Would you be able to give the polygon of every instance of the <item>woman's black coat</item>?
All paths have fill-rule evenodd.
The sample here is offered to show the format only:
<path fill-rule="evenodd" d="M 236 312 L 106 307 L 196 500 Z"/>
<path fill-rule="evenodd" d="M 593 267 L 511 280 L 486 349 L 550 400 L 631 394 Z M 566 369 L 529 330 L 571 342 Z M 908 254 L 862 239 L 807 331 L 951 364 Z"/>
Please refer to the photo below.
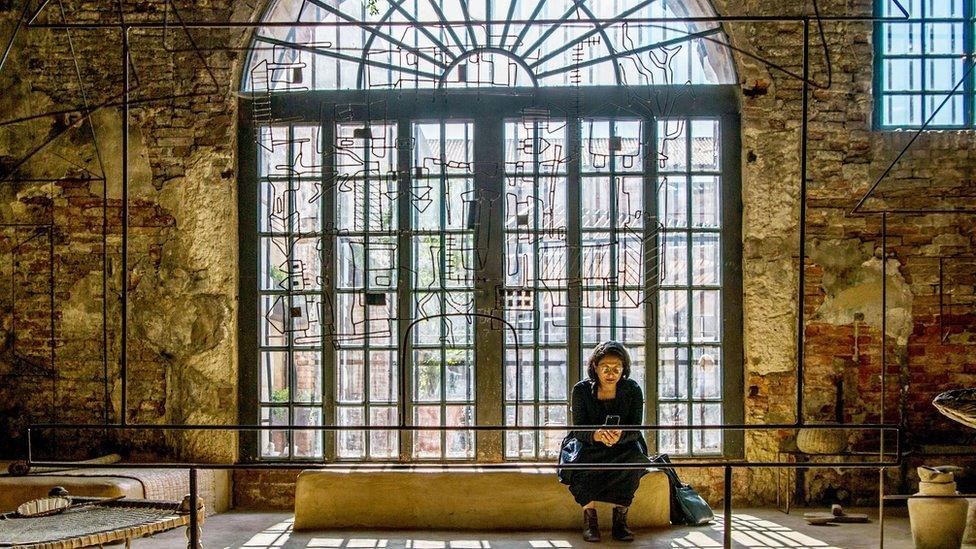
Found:
<path fill-rule="evenodd" d="M 639 425 L 643 424 L 643 394 L 638 384 L 629 378 L 618 381 L 615 398 L 601 401 L 597 397 L 597 382 L 587 379 L 575 384 L 572 394 L 572 411 L 573 425 L 605 425 L 608 415 L 620 415 L 620 426 Z M 577 469 L 560 471 L 560 480 L 568 485 L 578 504 L 584 505 L 591 501 L 601 501 L 629 507 L 645 470 L 586 470 Z M 619 441 L 611 447 L 593 440 L 594 430 L 571 430 L 564 440 L 560 459 L 561 463 L 650 463 L 646 454 L 646 442 L 640 430 L 624 430 Z"/>

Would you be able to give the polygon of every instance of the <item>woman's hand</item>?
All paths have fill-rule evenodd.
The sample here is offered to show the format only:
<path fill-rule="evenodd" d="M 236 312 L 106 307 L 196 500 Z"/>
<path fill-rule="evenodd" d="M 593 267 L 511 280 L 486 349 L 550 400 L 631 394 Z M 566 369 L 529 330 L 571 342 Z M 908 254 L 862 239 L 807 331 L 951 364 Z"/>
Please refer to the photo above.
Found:
<path fill-rule="evenodd" d="M 622 430 L 615 430 L 601 429 L 594 432 L 594 441 L 600 442 L 609 447 L 618 443 L 622 435 Z"/>

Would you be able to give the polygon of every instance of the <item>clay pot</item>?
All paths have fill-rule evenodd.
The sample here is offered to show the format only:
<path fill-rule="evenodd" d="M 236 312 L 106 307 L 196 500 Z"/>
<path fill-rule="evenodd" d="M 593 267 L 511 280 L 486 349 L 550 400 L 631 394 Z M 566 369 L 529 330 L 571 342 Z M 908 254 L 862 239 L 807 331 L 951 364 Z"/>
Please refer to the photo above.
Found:
<path fill-rule="evenodd" d="M 912 498 L 908 499 L 909 516 L 913 540 L 917 549 L 957 549 L 961 547 L 963 534 L 966 526 L 968 510 L 968 502 L 964 499 L 941 499 Z M 944 480 L 946 474 L 939 475 L 939 482 L 920 481 L 918 495 L 957 495 L 956 483 L 952 481 L 952 475 L 948 472 L 948 481 Z M 929 473 L 923 476 L 923 469 L 919 468 L 920 478 L 932 477 Z"/>
<path fill-rule="evenodd" d="M 796 440 L 797 448 L 801 451 L 808 454 L 836 454 L 846 450 L 848 443 L 847 431 L 840 429 L 802 429 L 798 432 Z"/>

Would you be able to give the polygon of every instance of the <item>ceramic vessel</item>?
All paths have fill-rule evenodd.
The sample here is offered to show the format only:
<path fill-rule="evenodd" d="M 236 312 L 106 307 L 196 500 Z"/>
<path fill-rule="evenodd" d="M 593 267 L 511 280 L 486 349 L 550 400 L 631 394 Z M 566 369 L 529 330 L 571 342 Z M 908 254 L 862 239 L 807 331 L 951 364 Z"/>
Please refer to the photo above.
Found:
<path fill-rule="evenodd" d="M 917 549 L 957 549 L 961 547 L 963 534 L 965 530 L 968 511 L 968 502 L 964 499 L 909 498 L 908 503 L 910 523 L 914 544 Z M 957 495 L 956 484 L 953 480 L 953 473 L 939 473 L 927 468 L 918 468 L 920 478 L 919 491 L 916 495 Z"/>

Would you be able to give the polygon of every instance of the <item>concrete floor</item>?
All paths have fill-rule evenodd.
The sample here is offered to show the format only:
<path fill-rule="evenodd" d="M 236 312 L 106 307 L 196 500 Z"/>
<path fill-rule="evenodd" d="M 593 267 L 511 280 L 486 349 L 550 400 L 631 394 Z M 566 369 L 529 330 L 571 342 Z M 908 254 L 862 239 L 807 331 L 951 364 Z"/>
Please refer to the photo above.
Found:
<path fill-rule="evenodd" d="M 312 532 L 293 532 L 291 527 L 292 515 L 283 513 L 239 512 L 235 511 L 208 518 L 203 535 L 205 549 L 235 548 L 258 549 L 298 548 L 317 549 L 349 548 L 370 549 L 487 549 L 596 547 L 600 545 L 584 543 L 577 531 L 543 532 L 334 531 Z M 760 549 L 836 549 L 878 548 L 879 529 L 875 510 L 864 509 L 872 518 L 872 523 L 823 526 L 810 526 L 803 519 L 803 508 L 786 515 L 773 509 L 744 509 L 733 514 L 733 539 L 737 548 Z M 603 545 L 698 549 L 716 549 L 722 546 L 721 517 L 717 517 L 717 522 L 701 528 L 680 527 L 637 532 L 637 540 L 630 544 L 604 540 Z M 912 549 L 912 544 L 906 512 L 903 508 L 888 510 L 885 528 L 885 549 Z M 186 548 L 185 530 L 181 529 L 132 543 L 138 549 Z M 605 539 L 610 539 L 609 532 L 604 532 Z"/>

